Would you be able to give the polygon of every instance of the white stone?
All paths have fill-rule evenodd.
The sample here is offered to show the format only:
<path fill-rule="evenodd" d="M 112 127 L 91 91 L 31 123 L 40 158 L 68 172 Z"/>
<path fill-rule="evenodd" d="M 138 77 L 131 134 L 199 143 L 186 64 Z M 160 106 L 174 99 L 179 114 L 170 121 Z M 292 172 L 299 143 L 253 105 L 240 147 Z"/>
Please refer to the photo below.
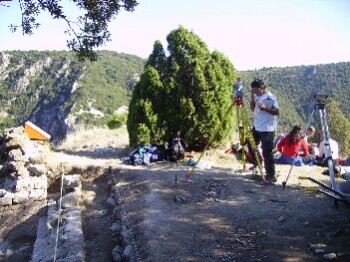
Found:
<path fill-rule="evenodd" d="M 323 257 L 324 258 L 328 260 L 332 260 L 336 258 L 338 256 L 334 253 L 326 253 L 328 254 L 324 254 Z"/>
<path fill-rule="evenodd" d="M 116 204 L 116 200 L 115 202 L 114 198 L 110 197 L 106 200 L 107 203 L 113 206 L 117 205 Z"/>
<path fill-rule="evenodd" d="M 65 208 L 69 208 L 79 206 L 80 194 L 76 192 L 71 192 L 62 197 L 62 207 Z"/>
<path fill-rule="evenodd" d="M 71 189 L 77 187 L 81 187 L 81 175 L 79 174 L 76 174 L 72 175 L 64 176 L 64 188 L 67 189 Z"/>

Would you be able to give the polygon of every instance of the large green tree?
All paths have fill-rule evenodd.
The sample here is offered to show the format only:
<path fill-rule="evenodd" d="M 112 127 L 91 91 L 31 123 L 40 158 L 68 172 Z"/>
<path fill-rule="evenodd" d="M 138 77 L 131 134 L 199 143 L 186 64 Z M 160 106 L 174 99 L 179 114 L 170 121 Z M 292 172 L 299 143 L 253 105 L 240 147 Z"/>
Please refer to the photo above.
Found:
<path fill-rule="evenodd" d="M 328 123 L 331 137 L 335 140 L 338 141 L 340 149 L 340 154 L 344 157 L 350 156 L 350 123 L 343 114 L 339 108 L 339 107 L 338 103 L 334 100 L 333 100 L 329 103 L 328 103 L 326 108 L 328 113 Z"/>
<path fill-rule="evenodd" d="M 227 57 L 217 51 L 211 53 L 205 43 L 194 33 L 181 26 L 173 31 L 167 36 L 168 48 L 166 53 L 160 41 L 155 42 L 153 51 L 145 65 L 145 70 L 134 90 L 129 109 L 129 114 L 127 123 L 130 141 L 130 146 L 145 143 L 161 143 L 174 136 L 176 132 L 180 130 L 192 149 L 202 150 L 211 140 L 214 147 L 233 132 L 233 111 L 231 105 L 232 82 L 236 74 L 234 67 Z"/>
<path fill-rule="evenodd" d="M 131 13 L 138 4 L 138 2 L 134 0 L 73 0 L 71 1 L 84 13 L 75 20 L 65 15 L 63 8 L 60 4 L 61 0 L 39 0 L 35 1 L 19 0 L 22 20 L 21 25 L 9 25 L 12 31 L 22 30 L 23 34 L 33 35 L 33 29 L 38 28 L 40 25 L 35 18 L 42 12 L 47 12 L 51 15 L 53 19 L 57 19 L 65 21 L 68 27 L 66 33 L 73 36 L 73 38 L 67 41 L 67 46 L 76 53 L 79 60 L 84 60 L 87 58 L 91 60 L 96 60 L 96 54 L 93 50 L 108 41 L 110 41 L 110 33 L 108 30 L 108 23 L 114 19 L 122 9 Z M 6 8 L 6 3 L 0 4 L 0 5 L 1 6 Z M 4 0 L 0 0 L 0 2 L 4 2 Z"/>

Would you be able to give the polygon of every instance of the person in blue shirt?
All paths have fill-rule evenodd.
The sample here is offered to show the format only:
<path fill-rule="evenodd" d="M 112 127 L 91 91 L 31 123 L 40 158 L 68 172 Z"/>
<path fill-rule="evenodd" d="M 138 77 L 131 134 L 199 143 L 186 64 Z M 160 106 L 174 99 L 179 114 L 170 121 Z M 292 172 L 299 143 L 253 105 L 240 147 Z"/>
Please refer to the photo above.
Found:
<path fill-rule="evenodd" d="M 239 105 L 243 103 L 243 83 L 240 78 L 241 77 L 237 77 L 236 80 L 236 81 L 233 85 L 233 96 L 234 100 L 233 101 L 233 105 Z"/>
<path fill-rule="evenodd" d="M 243 82 L 242 82 L 240 77 L 238 77 L 237 76 L 236 81 L 233 86 L 234 92 L 234 96 L 237 97 L 243 97 Z"/>

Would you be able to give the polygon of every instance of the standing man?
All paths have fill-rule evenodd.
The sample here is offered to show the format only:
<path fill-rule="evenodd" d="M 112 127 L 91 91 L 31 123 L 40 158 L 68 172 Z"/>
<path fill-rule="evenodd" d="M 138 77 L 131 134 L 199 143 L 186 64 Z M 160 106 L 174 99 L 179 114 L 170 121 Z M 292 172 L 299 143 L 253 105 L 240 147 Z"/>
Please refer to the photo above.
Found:
<path fill-rule="evenodd" d="M 266 90 L 266 86 L 263 80 L 255 79 L 251 84 L 251 95 L 250 108 L 254 115 L 254 121 L 252 133 L 257 147 L 261 143 L 266 175 L 265 176 L 265 180 L 270 183 L 273 183 L 277 181 L 275 174 L 275 166 L 273 152 L 273 145 L 275 132 L 277 129 L 277 119 L 279 115 L 279 108 L 277 100 L 275 96 L 271 92 Z"/>

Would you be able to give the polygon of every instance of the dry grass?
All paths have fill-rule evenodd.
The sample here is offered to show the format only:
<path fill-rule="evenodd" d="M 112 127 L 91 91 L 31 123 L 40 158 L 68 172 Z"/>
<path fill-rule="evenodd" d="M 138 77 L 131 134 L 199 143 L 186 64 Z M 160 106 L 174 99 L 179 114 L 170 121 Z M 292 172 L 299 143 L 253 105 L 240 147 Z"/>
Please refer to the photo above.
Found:
<path fill-rule="evenodd" d="M 123 128 L 112 130 L 104 128 L 98 128 L 86 129 L 82 128 L 73 133 L 69 134 L 67 138 L 59 145 L 55 149 L 59 151 L 63 150 L 80 152 L 85 151 L 96 152 L 103 148 L 118 148 L 123 150 L 119 151 L 127 154 L 124 149 L 128 149 L 128 134 L 126 129 L 124 126 Z M 238 171 L 243 169 L 243 162 L 236 159 L 235 155 L 226 153 L 226 150 L 230 148 L 230 143 L 225 143 L 224 145 L 214 149 L 209 149 L 203 152 L 192 152 L 196 160 L 201 157 L 200 161 L 205 165 L 211 166 L 214 168 L 223 168 Z M 325 168 L 316 166 L 310 167 L 293 167 L 291 172 L 291 165 L 276 165 L 276 172 L 280 183 L 285 180 L 289 173 L 291 173 L 288 182 L 288 184 L 303 186 L 311 186 L 312 182 L 305 180 L 301 180 L 298 178 L 304 176 L 315 178 L 324 182 L 328 182 L 330 178 L 321 174 Z M 65 161 L 75 161 L 83 164 L 85 162 L 89 164 L 93 162 L 95 165 L 106 160 L 102 159 L 95 159 L 92 155 L 90 158 L 86 157 L 76 156 L 78 159 L 75 160 L 75 156 L 69 154 L 67 158 L 63 158 L 64 154 L 60 157 L 56 154 L 54 158 L 56 162 L 61 158 Z M 247 169 L 252 165 L 246 161 L 246 167 Z M 113 156 L 116 156 L 113 150 Z M 187 157 L 184 161 L 188 161 Z"/>
<path fill-rule="evenodd" d="M 58 150 L 62 150 L 62 149 L 74 151 L 76 150 L 80 150 L 84 148 L 113 147 L 123 147 L 123 148 L 128 146 L 128 134 L 125 126 L 124 127 L 117 129 L 97 128 L 97 127 L 86 129 L 88 128 L 81 127 L 74 132 L 69 134 L 68 134 L 66 139 L 59 144 L 55 149 Z"/>

